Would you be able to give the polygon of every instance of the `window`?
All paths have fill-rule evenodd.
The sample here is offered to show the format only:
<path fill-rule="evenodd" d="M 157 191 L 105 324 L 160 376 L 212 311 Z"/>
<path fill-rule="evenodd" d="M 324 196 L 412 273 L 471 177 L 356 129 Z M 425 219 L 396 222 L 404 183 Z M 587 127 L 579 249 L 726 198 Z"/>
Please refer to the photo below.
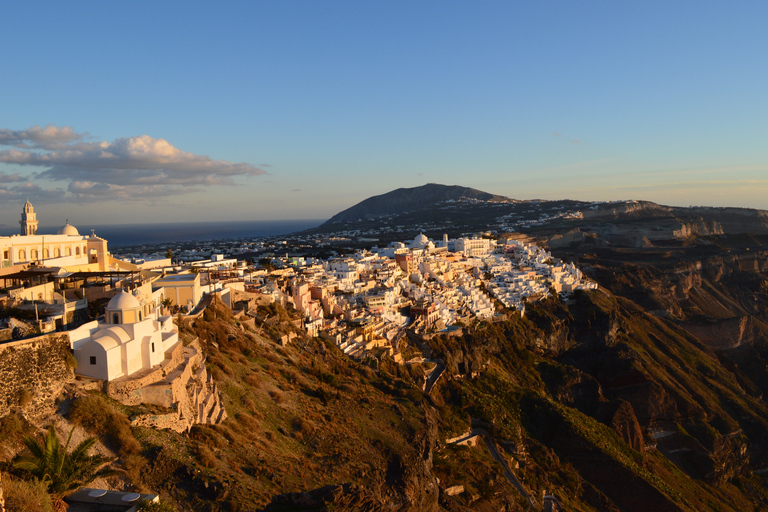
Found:
<path fill-rule="evenodd" d="M 91 365 L 96 365 L 96 357 L 94 356 L 90 356 L 89 361 Z"/>
<path fill-rule="evenodd" d="M 60 250 L 58 247 L 54 249 L 54 257 L 57 258 L 61 256 L 60 251 Z"/>
<path fill-rule="evenodd" d="M 151 344 L 151 350 L 154 354 L 155 350 L 155 344 L 153 341 Z"/>
<path fill-rule="evenodd" d="M 80 246 L 76 247 L 76 256 L 80 256 L 81 252 L 80 251 L 80 247 L 78 247 Z"/>
<path fill-rule="evenodd" d="M 43 258 L 46 259 L 50 258 L 50 256 L 49 249 L 44 249 L 43 252 Z"/>
<path fill-rule="evenodd" d="M 72 251 L 71 247 L 66 247 L 65 250 L 65 256 L 70 256 L 72 255 Z"/>
<path fill-rule="evenodd" d="M 112 323 L 114 324 L 118 324 L 120 323 L 119 319 L 119 315 L 118 313 L 114 313 L 113 315 L 113 319 Z"/>
<path fill-rule="evenodd" d="M 139 310 L 138 315 L 139 322 L 140 321 L 142 321 L 142 314 Z"/>
<path fill-rule="evenodd" d="M 32 249 L 30 253 L 30 256 L 31 260 L 37 260 L 38 256 L 38 252 L 37 249 Z"/>
<path fill-rule="evenodd" d="M 3 254 L 3 259 L 5 259 L 5 260 L 9 259 L 9 251 L 7 250 L 5 250 Z"/>
<path fill-rule="evenodd" d="M 20 249 L 22 250 L 19 250 L 19 260 L 22 261 L 26 261 L 26 252 L 24 249 Z"/>

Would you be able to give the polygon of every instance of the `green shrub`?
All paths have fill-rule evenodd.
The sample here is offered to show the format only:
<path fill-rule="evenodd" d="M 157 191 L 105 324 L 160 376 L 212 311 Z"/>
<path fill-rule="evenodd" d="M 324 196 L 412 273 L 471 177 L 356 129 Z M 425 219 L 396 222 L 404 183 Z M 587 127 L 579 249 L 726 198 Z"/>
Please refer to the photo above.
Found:
<path fill-rule="evenodd" d="M 69 352 L 67 352 L 65 360 L 67 365 L 70 369 L 75 370 L 77 369 L 78 365 L 77 359 L 76 358 L 73 353 Z"/>

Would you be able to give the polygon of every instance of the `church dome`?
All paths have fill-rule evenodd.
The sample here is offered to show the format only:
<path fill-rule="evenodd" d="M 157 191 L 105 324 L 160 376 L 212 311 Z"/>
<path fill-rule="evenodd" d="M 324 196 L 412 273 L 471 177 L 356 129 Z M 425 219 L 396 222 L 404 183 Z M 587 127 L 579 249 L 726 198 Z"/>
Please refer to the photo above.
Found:
<path fill-rule="evenodd" d="M 121 310 L 136 309 L 141 307 L 141 305 L 137 299 L 131 294 L 123 290 L 111 299 L 106 307 L 109 310 Z"/>
<path fill-rule="evenodd" d="M 73 226 L 69 224 L 67 219 L 66 223 L 63 227 L 59 229 L 57 234 L 61 235 L 78 236 L 79 236 L 79 233 L 77 229 Z"/>
<path fill-rule="evenodd" d="M 421 233 L 411 242 L 410 247 L 412 249 L 423 249 L 429 242 L 428 238 L 422 233 Z"/>

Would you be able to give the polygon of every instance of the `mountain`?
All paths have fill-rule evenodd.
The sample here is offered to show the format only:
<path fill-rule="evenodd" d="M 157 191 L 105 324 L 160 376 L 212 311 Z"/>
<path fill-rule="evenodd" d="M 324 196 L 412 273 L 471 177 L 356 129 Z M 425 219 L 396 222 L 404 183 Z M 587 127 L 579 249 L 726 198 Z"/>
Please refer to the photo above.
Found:
<path fill-rule="evenodd" d="M 371 197 L 335 215 L 322 226 L 356 221 L 376 219 L 390 215 L 407 213 L 412 211 L 431 208 L 439 204 L 447 202 L 469 201 L 510 202 L 509 198 L 461 186 L 430 183 L 422 186 L 410 188 L 400 188 L 384 194 Z"/>

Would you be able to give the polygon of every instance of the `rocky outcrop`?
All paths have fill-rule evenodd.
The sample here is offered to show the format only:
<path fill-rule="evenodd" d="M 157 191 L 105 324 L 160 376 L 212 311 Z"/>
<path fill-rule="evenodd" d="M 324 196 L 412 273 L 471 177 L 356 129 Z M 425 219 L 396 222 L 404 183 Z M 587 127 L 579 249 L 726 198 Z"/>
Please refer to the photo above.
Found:
<path fill-rule="evenodd" d="M 750 316 L 742 316 L 723 320 L 711 319 L 700 323 L 688 322 L 684 322 L 680 325 L 686 330 L 695 336 L 709 347 L 715 350 L 726 350 L 736 348 L 746 343 L 752 343 L 755 339 L 755 326 Z"/>
<path fill-rule="evenodd" d="M 618 399 L 613 401 L 602 404 L 598 417 L 603 423 L 608 425 L 632 448 L 641 453 L 645 451 L 645 447 L 643 431 L 638 421 L 631 404 L 627 401 Z"/>
<path fill-rule="evenodd" d="M 740 474 L 749 466 L 749 454 L 747 441 L 740 431 L 732 434 L 724 436 L 720 436 L 716 439 L 712 455 L 713 460 L 711 473 L 706 476 L 710 481 L 718 485 L 728 481 Z"/>
<path fill-rule="evenodd" d="M 184 348 L 180 342 L 172 350 L 171 356 L 161 367 L 138 379 L 117 380 L 107 383 L 106 390 L 109 396 L 127 405 L 152 404 L 172 410 L 165 414 L 148 414 L 135 417 L 132 421 L 133 425 L 167 429 L 182 432 L 188 431 L 194 424 L 218 424 L 224 421 L 227 416 L 216 384 L 204 365 L 205 361 L 199 342 L 196 340 Z"/>
<path fill-rule="evenodd" d="M 673 237 L 680 239 L 695 236 L 721 235 L 725 233 L 722 226 L 716 221 L 712 220 L 708 221 L 703 219 L 689 222 L 681 222 L 679 229 L 673 231 Z"/>

